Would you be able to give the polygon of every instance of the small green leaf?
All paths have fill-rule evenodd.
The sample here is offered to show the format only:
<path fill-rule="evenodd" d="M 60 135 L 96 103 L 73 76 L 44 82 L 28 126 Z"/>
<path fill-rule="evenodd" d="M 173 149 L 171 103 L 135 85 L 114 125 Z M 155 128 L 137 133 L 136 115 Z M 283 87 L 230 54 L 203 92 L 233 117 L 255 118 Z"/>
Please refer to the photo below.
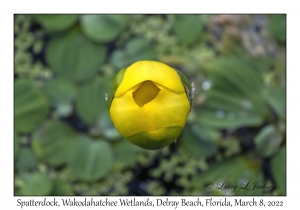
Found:
<path fill-rule="evenodd" d="M 87 79 L 93 76 L 100 68 L 106 58 L 106 49 L 103 45 L 94 43 L 90 41 L 82 34 L 78 28 L 76 28 L 63 34 L 62 36 L 54 37 L 51 39 L 46 52 L 46 59 L 52 70 L 59 76 L 71 81 L 82 81 Z"/>
<path fill-rule="evenodd" d="M 66 124 L 62 122 L 58 121 L 48 121 L 34 134 L 32 142 L 33 148 L 37 156 L 42 160 L 49 164 L 57 166 L 62 164 L 66 162 L 70 151 L 70 148 L 74 141 L 75 136 L 72 128 Z"/>
<path fill-rule="evenodd" d="M 266 126 L 255 136 L 254 141 L 257 149 L 260 154 L 265 157 L 269 157 L 275 153 L 276 152 L 277 152 L 283 139 L 281 134 L 280 134 L 275 126 L 276 125 L 271 124 Z"/>
<path fill-rule="evenodd" d="M 152 43 L 142 38 L 134 38 L 130 40 L 127 43 L 124 50 L 117 50 L 113 52 L 111 59 L 112 64 L 116 67 L 119 68 L 126 68 L 133 63 L 137 61 L 144 60 L 155 60 L 157 56 L 156 57 L 156 52 L 154 48 Z"/>
<path fill-rule="evenodd" d="M 152 43 L 147 40 L 143 38 L 133 38 L 135 39 L 131 39 L 126 45 L 125 50 L 126 52 L 132 59 L 131 63 L 133 63 L 140 60 L 152 60 L 156 58 L 156 53 Z"/>
<path fill-rule="evenodd" d="M 185 75 L 181 72 L 181 71 L 177 70 L 176 71 L 180 77 L 181 81 L 183 84 L 185 88 L 185 90 L 189 100 L 191 108 L 192 108 L 193 102 L 193 90 L 194 92 L 192 85 Z"/>
<path fill-rule="evenodd" d="M 118 69 L 123 69 L 123 68 L 128 66 L 130 63 L 130 56 L 128 55 L 127 54 L 125 50 L 121 49 L 118 49 L 114 51 L 113 50 L 110 62 Z"/>
<path fill-rule="evenodd" d="M 92 141 L 88 137 L 84 136 L 79 136 L 77 141 L 71 149 L 71 153 L 68 166 L 73 175 L 78 179 L 85 181 L 95 181 L 105 176 L 109 171 L 112 165 L 113 160 L 111 147 L 107 142 L 102 140 L 98 140 Z"/>
<path fill-rule="evenodd" d="M 210 128 L 205 127 L 199 124 L 194 124 L 191 126 L 191 130 L 193 133 L 194 134 L 205 141 L 216 142 L 220 137 L 220 132 L 218 130 Z"/>
<path fill-rule="evenodd" d="M 110 108 L 114 95 L 122 81 L 126 70 L 128 68 L 123 68 L 125 69 L 120 70 L 116 75 L 114 80 L 107 94 L 107 101 L 108 109 Z"/>
<path fill-rule="evenodd" d="M 286 88 L 274 88 L 270 91 L 271 92 L 267 94 L 267 98 L 269 103 L 271 107 L 281 119 L 285 119 L 286 117 Z"/>
<path fill-rule="evenodd" d="M 193 133 L 191 128 L 189 127 L 185 127 L 181 136 L 178 141 L 178 143 L 182 145 L 183 149 L 185 150 L 190 154 L 196 157 L 207 157 L 211 156 L 215 153 L 217 152 L 217 148 L 211 139 L 198 137 Z M 197 127 L 198 129 L 200 128 L 198 127 Z"/>
<path fill-rule="evenodd" d="M 106 102 L 105 98 L 106 96 L 106 92 L 108 88 L 108 83 L 105 78 L 101 77 L 97 77 L 89 81 L 78 88 L 78 93 L 75 104 L 76 110 L 79 115 L 83 120 L 86 123 L 91 125 L 95 124 L 98 119 L 106 110 Z"/>
<path fill-rule="evenodd" d="M 19 173 L 22 172 L 24 172 L 32 170 L 37 166 L 37 162 L 36 157 L 32 150 L 29 148 L 20 148 L 19 156 L 18 160 L 16 164 L 16 167 Z"/>
<path fill-rule="evenodd" d="M 81 19 L 82 29 L 85 35 L 91 39 L 92 40 L 98 42 L 108 42 L 114 40 L 122 31 L 126 26 L 127 24 L 127 15 L 120 15 L 104 14 L 102 15 L 82 15 Z"/>
<path fill-rule="evenodd" d="M 286 15 L 271 15 L 270 18 L 269 29 L 271 34 L 274 38 L 280 42 L 285 42 L 286 40 Z"/>
<path fill-rule="evenodd" d="M 45 196 L 50 194 L 52 190 L 52 183 L 50 179 L 46 174 L 38 172 L 39 173 L 35 173 L 27 177 L 25 184 L 25 186 L 20 189 L 20 193 L 23 195 L 28 196 Z"/>
<path fill-rule="evenodd" d="M 70 184 L 65 181 L 59 180 L 58 180 L 53 183 L 54 184 L 54 188 L 52 194 L 52 195 L 57 196 L 74 196 L 74 193 Z"/>
<path fill-rule="evenodd" d="M 33 15 L 33 18 L 39 23 L 46 29 L 49 31 L 60 31 L 65 30 L 69 28 L 73 25 L 74 25 L 77 20 L 78 16 L 79 15 L 75 15 L 71 14 L 71 15 L 66 14 L 62 15 L 46 14 L 36 14 L 38 15 Z"/>
<path fill-rule="evenodd" d="M 263 195 L 263 189 L 258 189 L 252 190 L 255 183 L 253 182 L 257 182 L 261 185 L 264 185 L 263 175 L 260 171 L 254 168 L 250 167 L 248 160 L 244 157 L 240 156 L 236 156 L 222 161 L 215 164 L 201 174 L 193 177 L 190 186 L 198 190 L 208 191 L 214 193 L 218 192 L 224 195 L 228 193 L 231 195 Z M 236 186 L 236 188 L 233 192 L 233 188 L 225 189 L 224 186 Z M 209 182 L 211 185 L 207 185 Z"/>
<path fill-rule="evenodd" d="M 124 139 L 117 141 L 114 145 L 114 151 L 116 155 L 116 160 L 120 161 L 124 163 L 129 166 L 133 166 L 136 161 L 136 157 L 137 153 L 138 152 L 143 150 L 139 147 L 131 143 L 125 139 Z"/>
<path fill-rule="evenodd" d="M 14 134 L 14 160 L 18 160 L 17 159 L 19 155 L 20 150 L 19 139 L 18 135 L 15 133 Z"/>
<path fill-rule="evenodd" d="M 281 147 L 279 151 L 272 159 L 271 165 L 273 173 L 277 188 L 280 191 L 281 195 L 286 195 L 286 147 L 284 146 L 285 147 Z"/>
<path fill-rule="evenodd" d="M 14 127 L 16 132 L 26 133 L 31 131 L 44 120 L 47 115 L 49 110 L 49 106 L 48 101 L 46 97 L 43 92 L 36 87 L 33 81 L 24 79 L 20 79 L 15 81 L 14 88 L 14 97 L 15 101 L 14 102 Z"/>
<path fill-rule="evenodd" d="M 46 84 L 45 88 L 45 92 L 47 95 L 52 104 L 52 105 L 57 106 L 61 104 L 66 104 L 68 103 L 75 98 L 76 94 L 76 91 L 74 85 L 69 81 L 62 78 L 59 78 L 52 80 Z"/>
<path fill-rule="evenodd" d="M 182 43 L 187 44 L 187 45 L 195 43 L 198 40 L 202 33 L 202 23 L 198 15 L 176 15 L 175 21 L 174 24 L 174 31 L 176 35 Z"/>

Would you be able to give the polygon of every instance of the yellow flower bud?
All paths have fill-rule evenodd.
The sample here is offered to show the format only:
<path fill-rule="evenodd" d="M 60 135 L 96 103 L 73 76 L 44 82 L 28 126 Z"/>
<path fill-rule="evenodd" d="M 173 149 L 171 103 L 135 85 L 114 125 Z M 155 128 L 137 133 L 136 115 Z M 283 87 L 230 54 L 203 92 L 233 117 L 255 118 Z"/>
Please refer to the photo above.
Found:
<path fill-rule="evenodd" d="M 192 98 L 192 92 L 190 83 L 182 73 L 160 62 L 154 61 L 138 61 L 127 68 L 122 70 L 117 74 L 108 96 L 109 113 L 113 123 L 120 134 L 134 144 L 145 149 L 159 149 L 172 143 L 180 134 L 186 122 L 186 119 L 191 108 Z"/>

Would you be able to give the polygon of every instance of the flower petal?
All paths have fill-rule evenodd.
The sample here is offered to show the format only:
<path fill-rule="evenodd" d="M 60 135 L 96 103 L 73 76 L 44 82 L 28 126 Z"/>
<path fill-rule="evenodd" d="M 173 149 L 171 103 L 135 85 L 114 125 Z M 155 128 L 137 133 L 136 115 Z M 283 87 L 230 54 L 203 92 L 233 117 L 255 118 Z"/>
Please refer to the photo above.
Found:
<path fill-rule="evenodd" d="M 139 84 L 129 91 L 123 95 L 123 97 L 118 98 L 114 98 L 114 99 L 111 104 L 110 112 L 110 116 L 116 128 L 119 132 L 119 133 L 125 137 L 127 137 L 141 131 L 155 130 L 156 128 L 154 125 L 144 112 L 135 102 L 133 98 L 132 92 L 140 86 L 142 84 Z"/>
<path fill-rule="evenodd" d="M 190 110 L 190 104 L 187 97 L 186 93 L 178 93 L 180 94 L 175 93 L 161 85 L 155 83 L 157 87 L 161 90 L 155 99 L 140 108 L 146 113 L 148 117 L 154 125 L 158 128 L 172 126 L 179 126 L 184 127 L 188 114 Z"/>
<path fill-rule="evenodd" d="M 154 61 L 138 61 L 127 68 L 122 81 L 114 96 L 116 98 L 120 97 L 123 95 L 134 86 L 144 81 L 149 80 L 162 85 L 175 92 L 176 93 L 185 93 L 184 87 L 179 76 L 175 70 L 167 65 L 160 62 Z"/>
<path fill-rule="evenodd" d="M 138 89 L 133 92 L 133 97 L 137 105 L 141 107 L 150 102 L 156 98 L 160 90 L 154 83 L 148 80 L 143 82 L 142 83 Z"/>

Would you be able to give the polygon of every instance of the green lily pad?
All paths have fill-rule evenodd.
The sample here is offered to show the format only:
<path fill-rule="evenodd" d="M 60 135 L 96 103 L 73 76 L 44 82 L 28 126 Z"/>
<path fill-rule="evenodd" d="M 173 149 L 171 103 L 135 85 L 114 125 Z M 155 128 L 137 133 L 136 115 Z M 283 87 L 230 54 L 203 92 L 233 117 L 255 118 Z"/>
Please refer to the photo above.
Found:
<path fill-rule="evenodd" d="M 109 116 L 109 113 L 105 111 L 98 120 L 97 122 L 97 126 L 101 131 L 101 133 L 105 139 L 113 141 L 118 140 L 122 137 L 116 129 L 113 124 Z"/>
<path fill-rule="evenodd" d="M 95 181 L 107 175 L 109 171 L 112 166 L 113 159 L 112 150 L 110 146 L 106 141 L 100 140 L 92 140 L 85 136 L 79 136 L 77 141 L 71 149 L 71 153 L 68 166 L 72 174 L 78 179 L 85 181 Z"/>
<path fill-rule="evenodd" d="M 273 173 L 277 188 L 280 191 L 281 195 L 286 195 L 286 172 L 287 174 L 286 167 L 286 147 L 284 146 L 285 147 L 281 147 L 279 151 L 272 159 L 271 165 Z"/>
<path fill-rule="evenodd" d="M 32 131 L 38 125 L 44 120 L 48 113 L 49 109 L 49 103 L 46 97 L 43 92 L 36 87 L 33 81 L 25 79 L 20 79 L 15 81 L 14 88 L 14 127 L 16 132 L 24 133 Z"/>
<path fill-rule="evenodd" d="M 123 69 L 125 67 L 129 66 L 131 62 L 130 59 L 131 59 L 129 55 L 127 55 L 126 51 L 122 49 L 118 49 L 112 52 L 111 60 L 110 62 L 118 69 Z"/>
<path fill-rule="evenodd" d="M 82 29 L 84 34 L 89 38 L 94 41 L 99 42 L 108 42 L 114 40 L 122 31 L 126 26 L 127 24 L 127 15 L 115 15 L 111 14 L 93 15 L 87 14 L 89 15 L 82 15 L 81 19 Z"/>
<path fill-rule="evenodd" d="M 86 123 L 91 125 L 95 124 L 100 116 L 107 110 L 106 107 L 106 100 L 105 100 L 108 87 L 108 85 L 106 79 L 102 77 L 97 77 L 93 79 L 93 80 L 83 84 L 82 86 L 78 88 L 78 95 L 76 99 L 76 105 L 75 103 L 76 110 L 79 115 L 83 120 Z"/>
<path fill-rule="evenodd" d="M 55 14 L 37 14 L 32 17 L 46 29 L 49 31 L 60 31 L 65 30 L 74 25 L 78 18 L 78 15 L 70 14 L 57 15 Z"/>
<path fill-rule="evenodd" d="M 198 40 L 202 33 L 202 26 L 203 26 L 198 15 L 176 15 L 174 25 L 173 24 L 174 31 L 176 35 L 182 43 L 187 44 L 187 45 L 195 43 Z"/>
<path fill-rule="evenodd" d="M 20 148 L 19 157 L 16 164 L 16 168 L 18 172 L 24 172 L 32 170 L 37 166 L 37 161 L 36 157 L 31 148 Z"/>
<path fill-rule="evenodd" d="M 57 79 L 52 80 L 46 84 L 45 88 L 45 92 L 47 95 L 52 105 L 57 106 L 61 104 L 66 104 L 68 103 L 75 98 L 76 94 L 76 91 L 74 85 L 69 81 L 65 79 L 61 78 L 57 78 Z"/>
<path fill-rule="evenodd" d="M 124 49 L 114 51 L 111 58 L 111 61 L 114 66 L 120 69 L 121 68 L 126 68 L 133 63 L 140 60 L 155 60 L 157 56 L 156 57 L 156 52 L 154 47 L 152 43 L 142 38 L 134 38 L 130 40 L 129 40 Z"/>
<path fill-rule="evenodd" d="M 43 173 L 38 172 L 33 174 L 29 175 L 25 181 L 25 186 L 20 189 L 20 193 L 23 195 L 28 196 L 43 196 L 50 195 L 50 194 L 52 190 L 52 183 L 50 179 L 47 175 Z"/>
<path fill-rule="evenodd" d="M 46 52 L 46 59 L 51 68 L 58 76 L 68 80 L 77 82 L 85 80 L 95 75 L 102 65 L 106 58 L 106 48 L 100 44 L 94 43 L 89 40 L 82 34 L 77 27 L 61 36 L 54 37 L 51 39 Z"/>
<path fill-rule="evenodd" d="M 126 45 L 125 50 L 128 55 L 132 58 L 132 60 L 131 62 L 133 63 L 140 60 L 152 60 L 156 58 L 156 53 L 152 43 L 149 41 L 143 38 L 133 38 L 135 39 L 131 39 Z"/>
<path fill-rule="evenodd" d="M 49 164 L 57 166 L 62 164 L 66 162 L 70 151 L 71 145 L 73 144 L 75 136 L 72 127 L 62 122 L 58 121 L 48 121 L 34 134 L 32 142 L 33 148 L 35 153 L 37 157 Z"/>

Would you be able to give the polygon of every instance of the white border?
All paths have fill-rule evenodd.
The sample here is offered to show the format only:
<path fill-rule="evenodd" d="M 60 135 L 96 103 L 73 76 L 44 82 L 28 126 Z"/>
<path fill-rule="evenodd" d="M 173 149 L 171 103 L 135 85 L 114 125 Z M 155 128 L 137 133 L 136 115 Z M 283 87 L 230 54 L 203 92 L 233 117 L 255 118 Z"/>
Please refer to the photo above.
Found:
<path fill-rule="evenodd" d="M 1 118 L 1 178 L 1 198 L 0 205 L 1 209 L 20 209 L 17 205 L 17 201 L 18 197 L 13 197 L 13 72 L 13 13 L 128 13 L 132 14 L 147 13 L 208 13 L 212 14 L 227 13 L 260 13 L 264 14 L 269 13 L 287 13 L 287 162 L 287 197 L 255 197 L 255 199 L 274 200 L 280 200 L 284 201 L 284 208 L 298 206 L 298 194 L 299 160 L 297 155 L 299 154 L 299 135 L 297 131 L 299 128 L 299 94 L 300 96 L 298 83 L 300 83 L 299 72 L 300 49 L 299 44 L 299 15 L 298 6 L 295 1 L 261 1 L 256 0 L 248 1 L 184 1 L 111 1 L 83 1 L 78 3 L 75 1 L 63 1 L 59 0 L 43 1 L 3 1 L 0 3 L 1 13 L 0 23 L 1 27 L 0 37 L 1 55 L 0 64 L 1 80 L 0 85 L 1 95 L 1 110 L 0 114 Z M 23 199 L 41 199 L 44 197 L 20 197 Z M 170 197 L 170 199 L 180 200 L 182 197 Z M 149 197 L 153 200 L 167 197 Z M 173 207 L 155 207 L 159 209 L 166 208 L 173 209 Z M 223 207 L 223 209 L 241 209 L 239 208 Z M 118 199 L 118 197 L 107 197 L 110 199 Z M 196 197 L 184 197 L 192 200 Z M 216 200 L 223 197 L 211 197 Z M 138 197 L 138 199 L 145 199 L 145 197 Z M 209 197 L 201 197 L 201 199 L 205 199 Z M 251 197 L 243 197 L 245 200 Z M 64 197 L 57 197 L 58 200 Z M 79 200 L 85 197 L 78 197 Z M 130 206 L 125 209 L 132 209 Z M 228 198 L 230 200 L 237 197 Z M 62 207 L 58 209 L 68 209 Z M 214 209 L 221 208 L 216 206 Z M 49 197 L 50 200 L 55 197 Z M 94 207 L 98 209 L 101 207 Z M 255 207 L 265 209 L 267 208 Z"/>

